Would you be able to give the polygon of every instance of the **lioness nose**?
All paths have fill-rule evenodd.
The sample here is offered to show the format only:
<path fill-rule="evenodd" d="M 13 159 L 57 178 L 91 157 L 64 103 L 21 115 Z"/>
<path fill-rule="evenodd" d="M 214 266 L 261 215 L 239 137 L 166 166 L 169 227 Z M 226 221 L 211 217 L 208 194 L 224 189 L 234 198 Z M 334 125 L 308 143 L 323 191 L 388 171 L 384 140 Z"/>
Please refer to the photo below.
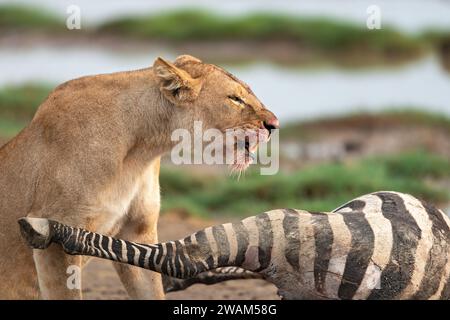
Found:
<path fill-rule="evenodd" d="M 275 117 L 273 118 L 272 118 L 263 122 L 264 127 L 270 132 L 275 129 L 279 129 L 279 120 Z"/>

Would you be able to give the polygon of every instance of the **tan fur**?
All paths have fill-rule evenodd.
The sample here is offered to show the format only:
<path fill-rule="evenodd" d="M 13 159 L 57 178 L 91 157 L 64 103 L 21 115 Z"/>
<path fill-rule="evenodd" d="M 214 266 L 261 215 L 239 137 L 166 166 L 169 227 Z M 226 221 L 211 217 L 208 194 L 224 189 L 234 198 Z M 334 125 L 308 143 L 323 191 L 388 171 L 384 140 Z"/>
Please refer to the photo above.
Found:
<path fill-rule="evenodd" d="M 31 123 L 16 137 L 0 149 L 0 262 L 0 299 L 33 299 L 38 297 L 52 299 L 81 298 L 80 290 L 69 290 L 66 286 L 68 265 L 82 265 L 86 260 L 66 255 L 58 248 L 36 252 L 26 249 L 18 228 L 17 219 L 24 216 L 50 218 L 71 225 L 137 242 L 154 243 L 158 241 L 156 231 L 160 202 L 158 175 L 161 155 L 170 150 L 173 144 L 170 140 L 171 132 L 178 128 L 192 129 L 193 120 L 202 120 L 205 127 L 223 130 L 233 127 L 260 128 L 263 121 L 274 119 L 274 115 L 263 106 L 246 85 L 218 67 L 204 63 L 190 56 L 181 56 L 173 64 L 160 58 L 155 61 L 154 67 L 135 71 L 84 77 L 59 85 L 41 105 Z M 120 277 L 131 298 L 164 298 L 160 276 L 152 272 L 129 266 L 116 266 Z M 246 103 L 245 107 L 236 107 L 228 95 L 239 95 Z"/>

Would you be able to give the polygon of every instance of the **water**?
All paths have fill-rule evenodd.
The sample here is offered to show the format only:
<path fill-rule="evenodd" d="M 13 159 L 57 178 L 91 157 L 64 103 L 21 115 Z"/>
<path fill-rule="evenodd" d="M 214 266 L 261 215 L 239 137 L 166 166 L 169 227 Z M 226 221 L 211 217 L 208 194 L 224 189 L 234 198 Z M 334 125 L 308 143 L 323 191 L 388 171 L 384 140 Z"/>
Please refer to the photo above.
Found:
<path fill-rule="evenodd" d="M 432 55 L 422 60 L 402 67 L 376 69 L 372 68 L 353 70 L 334 68 L 306 69 L 292 68 L 284 68 L 269 64 L 252 64 L 244 66 L 225 66 L 232 72 L 250 85 L 261 100 L 283 120 L 304 119 L 347 113 L 353 111 L 374 111 L 393 107 L 403 107 L 414 106 L 424 108 L 429 111 L 443 112 L 450 116 L 450 74 L 443 71 L 438 62 Z M 151 65 L 156 56 L 160 55 L 172 59 L 176 56 L 172 53 L 162 50 L 155 50 L 151 52 L 123 52 L 95 47 L 56 47 L 42 46 L 23 50 L 0 48 L 0 87 L 10 84 L 18 84 L 30 81 L 42 81 L 55 84 L 85 75 L 137 69 Z"/>
<path fill-rule="evenodd" d="M 97 24 L 109 19 L 125 15 L 148 14 L 184 7 L 193 7 L 205 9 L 222 14 L 242 14 L 257 10 L 258 11 L 281 12 L 306 16 L 324 16 L 348 20 L 365 26 L 367 17 L 366 9 L 373 4 L 380 6 L 383 25 L 392 25 L 405 31 L 416 32 L 431 28 L 450 29 L 450 2 L 441 0 L 376 0 L 320 0 L 298 1 L 290 0 L 286 1 L 274 0 L 248 0 L 244 1 L 232 0 L 227 1 L 193 0 L 148 1 L 136 0 L 121 1 L 115 0 L 79 0 L 75 1 L 69 0 L 0 0 L 0 3 L 20 3 L 48 9 L 61 16 L 67 16 L 66 12 L 68 5 L 75 4 L 80 7 L 82 16 L 82 23 Z"/>
<path fill-rule="evenodd" d="M 282 119 L 306 119 L 343 114 L 355 111 L 377 111 L 392 107 L 397 108 L 412 107 L 434 112 L 445 113 L 450 116 L 450 75 L 442 70 L 437 60 L 431 56 L 423 60 L 406 66 L 392 69 L 368 69 L 356 71 L 341 69 L 297 70 L 279 68 L 267 65 L 256 65 L 241 69 L 235 68 L 229 69 L 251 85 L 257 95 Z"/>

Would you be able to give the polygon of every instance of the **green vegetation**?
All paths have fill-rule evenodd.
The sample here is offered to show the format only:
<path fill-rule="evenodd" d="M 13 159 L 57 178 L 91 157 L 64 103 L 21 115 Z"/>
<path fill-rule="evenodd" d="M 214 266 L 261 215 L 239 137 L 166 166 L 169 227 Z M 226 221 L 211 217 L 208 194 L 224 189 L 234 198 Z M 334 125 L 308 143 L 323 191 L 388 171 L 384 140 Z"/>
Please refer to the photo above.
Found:
<path fill-rule="evenodd" d="M 240 181 L 230 178 L 196 176 L 189 174 L 187 170 L 163 169 L 161 175 L 161 187 L 163 198 L 163 210 L 181 210 L 190 214 L 204 215 L 221 214 L 244 216 L 272 209 L 286 207 L 299 208 L 307 210 L 329 211 L 357 196 L 368 193 L 381 190 L 392 190 L 409 193 L 435 203 L 442 203 L 450 200 L 450 192 L 424 183 L 425 178 L 445 179 L 450 177 L 450 159 L 419 152 L 387 157 L 362 160 L 352 164 L 331 164 L 315 165 L 294 173 L 289 174 L 281 172 L 273 176 L 262 176 L 255 170 L 249 172 Z"/>
<path fill-rule="evenodd" d="M 352 113 L 341 116 L 330 118 L 317 119 L 306 122 L 294 122 L 283 125 L 283 129 L 280 133 L 283 139 L 307 139 L 309 135 L 314 135 L 314 130 L 317 128 L 321 129 L 326 128 L 362 128 L 366 129 L 375 128 L 380 128 L 392 126 L 418 126 L 431 127 L 435 129 L 440 128 L 450 133 L 450 117 L 440 113 L 429 112 L 415 108 L 401 108 L 393 107 L 393 108 L 378 112 L 373 113 L 361 112 Z"/>
<path fill-rule="evenodd" d="M 385 158 L 384 157 L 383 162 L 389 174 L 400 177 L 407 177 L 418 180 L 422 179 L 426 177 L 436 179 L 450 178 L 450 160 L 446 158 L 422 152 L 416 152 L 395 157 Z"/>
<path fill-rule="evenodd" d="M 10 86 L 0 89 L 0 116 L 3 118 L 30 119 L 34 114 L 38 106 L 45 100 L 52 88 L 51 86 L 39 85 L 30 83 L 20 86 Z"/>
<path fill-rule="evenodd" d="M 186 40 L 217 40 L 224 39 L 249 41 L 284 40 L 293 41 L 303 46 L 328 50 L 336 50 L 361 49 L 387 53 L 398 54 L 419 50 L 421 46 L 417 40 L 389 28 L 384 28 L 375 32 L 366 29 L 349 23 L 322 18 L 304 18 L 281 14 L 261 13 L 235 17 L 226 17 L 199 10 L 182 10 L 151 16 L 120 18 L 106 23 L 99 28 L 99 32 L 107 32 L 150 39 L 156 39 L 177 41 Z"/>
<path fill-rule="evenodd" d="M 403 124 L 417 124 L 442 128 L 450 130 L 450 117 L 447 116 L 440 113 L 431 112 L 423 111 L 423 110 L 408 108 L 410 109 L 393 109 L 384 111 L 383 113 L 386 119 L 393 119 L 390 121 L 399 121 Z"/>
<path fill-rule="evenodd" d="M 272 41 L 287 41 L 296 44 L 303 49 L 312 49 L 328 56 L 342 53 L 351 53 L 352 59 L 364 57 L 379 56 L 390 58 L 407 57 L 414 57 L 421 53 L 426 46 L 422 38 L 410 36 L 385 26 L 380 30 L 369 30 L 363 26 L 328 18 L 313 18 L 301 17 L 277 13 L 257 13 L 241 16 L 224 16 L 196 9 L 183 9 L 177 11 L 141 16 L 133 16 L 111 20 L 97 27 L 84 28 L 80 33 L 112 34 L 116 36 L 132 37 L 143 40 L 160 40 L 176 42 L 181 41 L 212 41 L 228 40 L 245 42 Z M 65 25 L 62 20 L 50 13 L 37 9 L 14 5 L 2 5 L 0 9 L 0 30 L 14 30 L 19 29 L 53 31 L 58 32 L 65 29 Z"/>
<path fill-rule="evenodd" d="M 6 30 L 10 29 L 17 30 L 41 30 L 50 31 L 65 30 L 65 25 L 63 20 L 50 13 L 37 8 L 15 5 L 4 5 L 0 7 L 0 30 Z"/>
<path fill-rule="evenodd" d="M 13 136 L 24 127 L 27 122 L 31 120 L 37 108 L 45 99 L 52 88 L 50 85 L 27 84 L 22 86 L 11 86 L 0 89 L 0 136 L 7 137 Z"/>
<path fill-rule="evenodd" d="M 422 33 L 421 37 L 423 40 L 439 46 L 441 44 L 445 42 L 447 43 L 450 42 L 450 32 L 445 30 L 429 30 Z"/>

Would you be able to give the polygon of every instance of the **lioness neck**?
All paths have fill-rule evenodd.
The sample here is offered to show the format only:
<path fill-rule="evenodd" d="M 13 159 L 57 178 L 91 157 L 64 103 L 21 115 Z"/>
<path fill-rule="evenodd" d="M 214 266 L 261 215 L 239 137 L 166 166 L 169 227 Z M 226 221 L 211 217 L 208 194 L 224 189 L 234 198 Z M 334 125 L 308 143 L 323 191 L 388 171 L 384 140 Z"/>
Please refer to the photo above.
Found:
<path fill-rule="evenodd" d="M 31 130 L 39 129 L 47 143 L 54 144 L 61 148 L 77 145 L 84 145 L 91 153 L 114 154 L 115 160 L 131 161 L 144 165 L 171 149 L 172 143 L 170 138 L 173 129 L 185 125 L 182 115 L 183 111 L 176 107 L 163 97 L 159 89 L 152 68 L 141 70 L 85 77 L 73 80 L 58 86 L 41 106 L 38 111 L 30 126 Z"/>

